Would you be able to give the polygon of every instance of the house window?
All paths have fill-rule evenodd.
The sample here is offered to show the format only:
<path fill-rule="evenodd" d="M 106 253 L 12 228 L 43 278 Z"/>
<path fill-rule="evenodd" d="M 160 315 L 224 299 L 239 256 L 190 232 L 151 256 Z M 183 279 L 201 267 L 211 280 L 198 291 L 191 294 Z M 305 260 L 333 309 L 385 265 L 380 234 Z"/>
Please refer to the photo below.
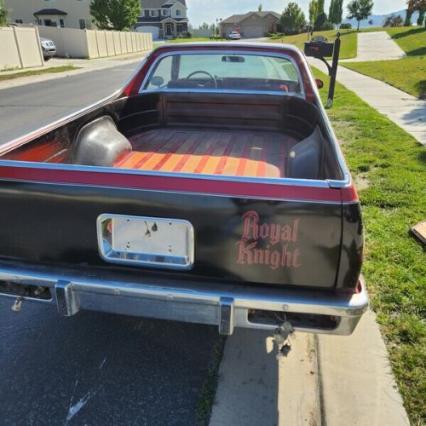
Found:
<path fill-rule="evenodd" d="M 57 27 L 57 25 L 56 21 L 49 19 L 45 19 L 44 21 L 44 25 L 47 26 L 53 27 Z"/>
<path fill-rule="evenodd" d="M 157 16 L 156 10 L 152 10 L 150 11 L 151 17 L 153 17 Z"/>
<path fill-rule="evenodd" d="M 181 14 L 181 12 L 178 8 L 176 11 L 176 16 L 180 16 Z"/>
<path fill-rule="evenodd" d="M 168 10 L 167 9 L 163 9 L 162 11 L 162 15 L 164 16 L 168 16 Z"/>
<path fill-rule="evenodd" d="M 85 19 L 79 19 L 79 25 L 80 29 L 86 29 L 86 23 Z"/>
<path fill-rule="evenodd" d="M 14 21 L 18 24 L 23 24 L 23 20 L 21 19 L 17 19 Z"/>
<path fill-rule="evenodd" d="M 60 26 L 62 28 L 64 28 L 65 27 L 64 20 L 62 19 L 59 20 Z"/>
<path fill-rule="evenodd" d="M 150 15 L 150 11 L 149 10 L 145 10 L 144 12 L 144 16 L 147 17 L 151 16 Z"/>

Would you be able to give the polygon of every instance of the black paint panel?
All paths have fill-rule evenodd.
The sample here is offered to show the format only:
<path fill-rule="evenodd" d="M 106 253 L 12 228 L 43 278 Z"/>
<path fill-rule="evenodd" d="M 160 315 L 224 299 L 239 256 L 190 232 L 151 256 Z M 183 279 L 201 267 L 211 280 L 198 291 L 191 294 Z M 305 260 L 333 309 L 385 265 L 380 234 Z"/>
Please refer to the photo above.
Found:
<path fill-rule="evenodd" d="M 343 225 L 342 244 L 342 250 L 337 283 L 337 287 L 354 289 L 358 282 L 362 264 L 363 252 L 363 229 L 360 205 L 357 202 L 356 204 L 343 205 L 342 216 Z"/>
<path fill-rule="evenodd" d="M 109 213 L 187 219 L 193 224 L 195 231 L 195 264 L 193 270 L 188 272 L 170 272 L 170 274 L 232 281 L 328 288 L 334 287 L 340 255 L 341 229 L 341 204 L 268 201 L 220 197 L 214 196 L 75 186 L 3 182 L 0 188 L 1 209 L 0 214 L 0 259 L 21 260 L 33 263 L 104 266 L 116 270 L 135 270 L 135 268 L 106 264 L 99 256 L 97 247 L 96 220 L 101 213 Z M 260 216 L 257 240 L 253 226 L 248 227 L 249 235 L 243 240 L 243 216 L 248 212 L 253 212 L 250 217 Z M 273 230 L 277 236 L 277 229 L 284 240 L 277 241 L 268 237 Z M 346 276 L 343 262 L 339 276 Z M 348 234 L 343 240 L 349 244 L 352 234 Z M 247 251 L 238 253 L 242 243 Z M 282 267 L 283 253 L 287 255 Z M 354 274 L 356 268 L 352 268 L 349 276 Z M 351 281 L 345 278 L 343 285 Z"/>

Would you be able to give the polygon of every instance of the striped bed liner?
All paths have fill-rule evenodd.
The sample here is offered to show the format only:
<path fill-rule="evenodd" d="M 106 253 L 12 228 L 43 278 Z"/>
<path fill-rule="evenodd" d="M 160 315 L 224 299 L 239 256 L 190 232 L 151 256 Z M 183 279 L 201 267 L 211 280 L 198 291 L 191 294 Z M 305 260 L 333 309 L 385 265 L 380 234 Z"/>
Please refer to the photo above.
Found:
<path fill-rule="evenodd" d="M 150 171 L 250 177 L 280 178 L 286 176 L 284 167 L 289 147 L 297 141 L 279 132 L 227 130 L 207 130 L 199 129 L 191 130 L 175 128 L 162 128 L 148 131 L 130 138 L 134 150 L 118 161 L 114 166 L 118 168 L 136 169 Z"/>

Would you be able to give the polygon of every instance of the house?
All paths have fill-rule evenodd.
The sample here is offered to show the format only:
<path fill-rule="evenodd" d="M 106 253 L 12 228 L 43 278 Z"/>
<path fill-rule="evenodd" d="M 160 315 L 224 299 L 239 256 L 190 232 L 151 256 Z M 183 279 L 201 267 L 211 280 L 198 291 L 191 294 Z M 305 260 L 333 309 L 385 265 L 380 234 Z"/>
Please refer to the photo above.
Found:
<path fill-rule="evenodd" d="M 269 33 L 273 33 L 277 32 L 277 28 L 280 20 L 280 16 L 278 13 L 270 11 L 257 12 L 249 12 L 245 14 L 237 15 L 233 15 L 223 20 L 220 24 L 222 37 L 226 37 L 231 32 L 235 30 L 239 32 L 243 38 L 256 38 L 263 37 Z"/>
<path fill-rule="evenodd" d="M 52 26 L 83 29 L 93 27 L 90 11 L 90 0 L 4 0 L 5 6 L 8 11 L 8 18 L 11 23 L 28 24 L 36 24 L 48 26 Z"/>
<path fill-rule="evenodd" d="M 137 31 L 150 32 L 153 36 L 154 39 L 163 38 L 173 38 L 185 33 L 188 31 L 188 27 L 187 8 L 185 0 L 141 0 L 141 5 L 142 15 L 139 17 L 138 22 L 135 26 Z"/>

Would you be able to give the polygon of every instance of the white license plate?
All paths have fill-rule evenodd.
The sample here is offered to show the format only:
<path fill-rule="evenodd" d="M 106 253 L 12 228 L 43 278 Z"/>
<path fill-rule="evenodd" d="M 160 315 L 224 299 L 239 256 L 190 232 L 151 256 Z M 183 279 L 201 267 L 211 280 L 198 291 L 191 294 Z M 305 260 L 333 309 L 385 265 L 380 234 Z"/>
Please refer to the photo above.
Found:
<path fill-rule="evenodd" d="M 121 263 L 173 269 L 188 269 L 192 267 L 194 260 L 194 231 L 190 222 L 178 219 L 158 218 L 150 217 L 104 214 L 98 217 L 97 226 L 99 250 L 104 260 L 114 263 Z"/>

